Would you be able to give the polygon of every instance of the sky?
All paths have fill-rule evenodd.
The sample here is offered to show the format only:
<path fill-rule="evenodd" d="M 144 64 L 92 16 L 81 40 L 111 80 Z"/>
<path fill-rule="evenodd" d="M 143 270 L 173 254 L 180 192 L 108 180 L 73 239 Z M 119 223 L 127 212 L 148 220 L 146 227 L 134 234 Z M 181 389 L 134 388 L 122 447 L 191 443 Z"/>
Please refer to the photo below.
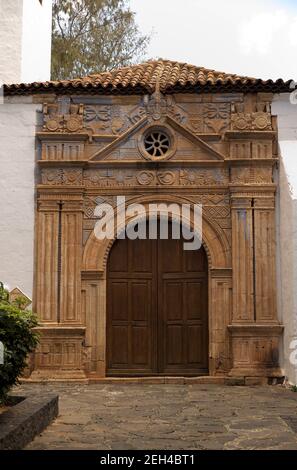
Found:
<path fill-rule="evenodd" d="M 136 20 L 142 33 L 153 33 L 148 50 L 147 58 L 161 58 L 175 60 L 222 71 L 266 79 L 275 79 L 280 78 L 297 80 L 297 0 L 130 0 L 131 9 L 136 13 Z"/>

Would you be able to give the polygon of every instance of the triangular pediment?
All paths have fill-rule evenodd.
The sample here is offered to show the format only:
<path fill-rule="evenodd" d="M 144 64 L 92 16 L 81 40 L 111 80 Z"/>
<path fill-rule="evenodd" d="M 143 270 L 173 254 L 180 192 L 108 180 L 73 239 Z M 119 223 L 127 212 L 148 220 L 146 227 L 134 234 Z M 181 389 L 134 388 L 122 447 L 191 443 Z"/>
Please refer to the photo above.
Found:
<path fill-rule="evenodd" d="M 121 134 L 113 139 L 113 140 L 105 145 L 100 146 L 99 150 L 97 150 L 93 153 L 89 159 L 89 161 L 99 161 L 106 160 L 110 155 L 114 155 L 120 148 L 124 146 L 126 142 L 133 138 L 134 135 L 147 124 L 147 119 L 148 118 L 144 117 L 135 124 L 126 130 Z M 115 158 L 116 160 L 119 158 Z"/>
<path fill-rule="evenodd" d="M 203 136 L 196 135 L 192 130 L 180 123 L 172 117 L 167 115 L 160 121 L 151 122 L 147 117 L 144 117 L 110 142 L 101 144 L 100 148 L 91 154 L 89 161 L 117 161 L 121 160 L 125 161 L 138 161 L 149 158 L 144 149 L 142 143 L 145 134 L 151 129 L 152 133 L 155 128 L 162 129 L 171 137 L 170 140 L 172 147 L 168 150 L 170 160 L 186 161 L 190 160 L 211 161 L 221 161 L 225 159 L 224 155 L 210 143 L 203 140 Z"/>

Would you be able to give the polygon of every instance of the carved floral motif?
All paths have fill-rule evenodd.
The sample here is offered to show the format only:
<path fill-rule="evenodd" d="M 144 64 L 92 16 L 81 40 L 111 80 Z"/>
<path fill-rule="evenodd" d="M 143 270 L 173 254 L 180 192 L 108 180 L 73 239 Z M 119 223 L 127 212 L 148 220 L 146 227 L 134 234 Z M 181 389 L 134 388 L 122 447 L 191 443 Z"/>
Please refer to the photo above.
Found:
<path fill-rule="evenodd" d="M 93 106 L 86 106 L 85 108 L 84 117 L 85 115 L 85 120 L 88 124 L 90 122 L 97 121 L 107 122 L 110 120 L 111 112 L 111 107 L 109 106 L 105 106 L 95 105 Z"/>
<path fill-rule="evenodd" d="M 229 120 L 230 112 L 230 106 L 228 103 L 214 104 L 210 103 L 205 105 L 203 111 L 204 121 L 207 129 L 215 133 L 219 133 L 228 127 L 230 122 Z"/>

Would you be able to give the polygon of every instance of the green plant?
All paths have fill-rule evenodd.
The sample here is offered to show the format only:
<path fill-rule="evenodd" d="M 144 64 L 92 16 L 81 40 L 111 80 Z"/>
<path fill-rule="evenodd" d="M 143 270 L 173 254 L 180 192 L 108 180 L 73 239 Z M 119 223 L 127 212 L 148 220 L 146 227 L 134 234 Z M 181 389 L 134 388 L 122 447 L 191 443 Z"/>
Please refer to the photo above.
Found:
<path fill-rule="evenodd" d="M 291 389 L 293 392 L 297 392 L 297 385 L 293 385 L 291 388 Z"/>
<path fill-rule="evenodd" d="M 0 281 L 0 340 L 4 346 L 4 364 L 0 365 L 0 403 L 5 403 L 9 391 L 12 386 L 18 383 L 18 380 L 26 366 L 27 355 L 34 350 L 38 343 L 38 334 L 34 329 L 38 324 L 36 316 L 32 312 L 22 308 L 22 303 L 18 299 L 14 302 L 9 302 L 9 294 Z"/>

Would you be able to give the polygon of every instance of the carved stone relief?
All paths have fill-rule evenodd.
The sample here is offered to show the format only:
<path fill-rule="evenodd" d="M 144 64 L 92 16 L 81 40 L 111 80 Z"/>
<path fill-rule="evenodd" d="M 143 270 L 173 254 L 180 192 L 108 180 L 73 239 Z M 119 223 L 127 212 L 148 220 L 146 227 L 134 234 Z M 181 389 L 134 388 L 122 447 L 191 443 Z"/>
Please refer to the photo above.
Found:
<path fill-rule="evenodd" d="M 42 159 L 54 161 L 55 160 L 83 160 L 84 156 L 84 143 L 78 142 L 60 142 L 42 142 Z"/>
<path fill-rule="evenodd" d="M 272 183 L 272 171 L 271 167 L 264 167 L 260 168 L 250 167 L 236 167 L 232 169 L 232 183 L 245 184 L 263 184 Z"/>
<path fill-rule="evenodd" d="M 123 116 L 123 111 L 118 106 L 114 105 L 86 105 L 84 115 L 86 128 L 94 134 L 119 134 L 125 130 L 128 126 L 126 120 Z"/>
<path fill-rule="evenodd" d="M 132 169 L 96 170 L 85 170 L 84 175 L 84 183 L 86 187 L 108 187 L 131 186 L 169 186 L 173 185 L 188 186 L 213 185 L 220 185 L 228 184 L 229 178 L 227 170 L 219 168 L 215 169 L 202 168 L 200 169 L 195 168 L 186 170 L 184 169 L 175 168 L 170 170 L 143 170 L 139 171 Z"/>
<path fill-rule="evenodd" d="M 214 366 L 210 362 L 210 374 L 228 374 L 232 366 L 273 367 L 277 365 L 269 349 L 270 331 L 263 340 L 256 329 L 249 339 L 246 335 L 246 325 L 242 326 L 244 334 L 239 338 L 227 325 L 245 320 L 254 326 L 258 313 L 253 311 L 259 299 L 273 298 L 273 286 L 267 283 L 263 288 L 258 276 L 266 277 L 273 271 L 273 256 L 263 256 L 268 248 L 274 253 L 273 225 L 274 205 L 274 188 L 272 184 L 272 146 L 273 136 L 271 132 L 272 126 L 270 108 L 267 103 L 255 103 L 257 98 L 245 97 L 241 104 L 239 95 L 226 98 L 220 95 L 168 96 L 161 95 L 157 82 L 155 91 L 151 96 L 129 99 L 107 96 L 103 103 L 89 96 L 86 105 L 75 105 L 66 100 L 44 106 L 44 126 L 40 138 L 42 142 L 42 158 L 51 162 L 40 162 L 41 183 L 38 187 L 37 229 L 38 245 L 37 300 L 38 312 L 48 330 L 47 320 L 57 325 L 58 320 L 74 322 L 76 328 L 91 328 L 90 318 L 96 318 L 97 312 L 105 323 L 106 291 L 102 259 L 108 256 L 103 244 L 92 246 L 92 233 L 96 220 L 94 210 L 98 204 L 105 203 L 115 206 L 117 195 L 125 194 L 126 202 L 166 197 L 170 201 L 187 201 L 202 204 L 205 224 L 205 246 L 209 248 L 210 256 L 209 285 L 210 357 L 213 353 Z M 45 334 L 36 356 L 37 368 L 44 369 L 70 370 L 74 376 L 78 368 L 88 375 L 96 348 L 105 351 L 104 327 L 92 345 L 82 346 L 85 342 L 85 332 L 58 335 L 54 327 L 52 338 Z M 137 161 L 139 153 L 137 146 L 138 135 L 144 136 L 148 120 L 149 126 L 168 125 L 176 137 L 177 151 L 174 159 L 160 163 Z M 65 308 L 67 315 L 59 317 L 57 272 L 61 268 L 64 288 L 61 292 L 66 304 L 72 301 L 71 288 L 77 293 L 84 291 L 82 299 L 74 302 L 77 307 L 74 320 L 68 314 L 72 308 Z M 261 314 L 267 324 L 276 322 L 275 310 L 261 303 Z M 99 257 L 101 261 L 81 263 L 81 256 L 92 259 L 89 253 Z M 112 157 L 123 161 L 95 161 L 97 153 L 102 160 Z M 250 246 L 251 233 L 255 234 L 255 250 Z M 75 270 L 64 259 L 66 252 L 68 260 L 75 260 Z M 44 269 L 44 260 L 49 260 L 50 275 Z M 60 216 L 58 204 L 60 200 L 66 201 Z M 216 149 L 224 145 L 224 152 L 213 155 Z M 230 146 L 231 160 L 224 161 Z M 105 375 L 105 365 L 103 360 L 100 377 Z M 260 295 L 253 297 L 255 284 Z M 60 221 L 62 225 L 60 240 L 58 235 Z M 232 342 L 233 356 L 229 350 Z M 199 138 L 199 134 L 210 134 Z M 91 161 L 79 162 L 85 158 Z M 252 159 L 246 162 L 238 160 Z"/>
<path fill-rule="evenodd" d="M 54 104 L 49 104 L 45 103 L 43 107 L 44 124 L 43 129 L 50 132 L 64 132 L 75 133 L 83 129 L 83 117 L 84 107 L 82 104 L 78 105 L 74 104 L 69 104 L 66 109 L 61 109 L 61 107 L 58 103 Z"/>
<path fill-rule="evenodd" d="M 231 121 L 232 129 L 241 131 L 252 130 L 264 131 L 267 130 L 272 130 L 272 123 L 270 109 L 270 105 L 267 103 L 259 103 L 255 112 L 248 113 L 244 112 L 243 105 L 233 105 L 232 108 Z"/>
<path fill-rule="evenodd" d="M 38 367 L 52 369 L 56 368 L 73 369 L 79 369 L 81 365 L 82 355 L 81 339 L 65 338 L 44 338 L 42 342 L 39 346 L 36 353 L 36 363 Z"/>
<path fill-rule="evenodd" d="M 228 127 L 230 123 L 230 106 L 228 103 L 216 104 L 205 104 L 203 111 L 204 119 L 206 128 L 212 132 L 216 133 L 220 133 Z"/>
<path fill-rule="evenodd" d="M 77 168 L 70 168 L 56 169 L 47 168 L 42 170 L 42 184 L 49 185 L 83 185 L 87 187 L 119 187 L 140 186 L 144 187 L 155 186 L 190 186 L 225 185 L 229 183 L 229 174 L 227 169 L 223 168 L 191 168 L 183 169 L 177 168 L 167 169 L 147 169 L 143 170 L 129 169 L 88 169 L 84 170 Z M 233 167 L 231 173 L 232 177 L 230 182 L 238 184 L 267 184 L 272 183 L 272 167 L 252 167 Z"/>
<path fill-rule="evenodd" d="M 179 104 L 177 104 L 172 96 L 164 96 L 160 94 L 156 93 L 151 96 L 145 97 L 141 105 L 133 109 L 129 116 L 130 122 L 134 124 L 144 117 L 148 117 L 151 121 L 163 119 L 167 114 L 181 124 L 187 127 L 196 134 L 207 132 L 214 133 L 219 133 L 230 127 L 230 103 L 205 103 L 207 104 L 197 103 L 195 106 L 195 113 L 191 109 L 191 113 L 185 109 Z"/>
<path fill-rule="evenodd" d="M 82 185 L 82 169 L 76 168 L 52 169 L 47 168 L 42 170 L 41 174 L 42 176 L 42 184 L 49 185 Z"/>

